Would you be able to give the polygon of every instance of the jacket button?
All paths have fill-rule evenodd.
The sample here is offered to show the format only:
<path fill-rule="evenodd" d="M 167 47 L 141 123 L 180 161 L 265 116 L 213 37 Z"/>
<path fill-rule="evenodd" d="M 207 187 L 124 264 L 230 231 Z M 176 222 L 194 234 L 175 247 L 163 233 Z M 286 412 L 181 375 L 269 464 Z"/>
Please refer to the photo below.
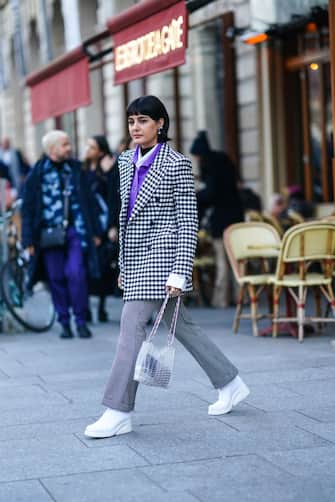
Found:
<path fill-rule="evenodd" d="M 149 251 L 151 250 L 151 246 L 150 244 L 147 248 L 148 252 Z"/>
<path fill-rule="evenodd" d="M 152 226 L 156 225 L 155 224 L 155 223 L 152 219 L 150 222 L 151 227 Z"/>
<path fill-rule="evenodd" d="M 155 197 L 155 200 L 158 204 L 160 201 L 160 197 Z"/>

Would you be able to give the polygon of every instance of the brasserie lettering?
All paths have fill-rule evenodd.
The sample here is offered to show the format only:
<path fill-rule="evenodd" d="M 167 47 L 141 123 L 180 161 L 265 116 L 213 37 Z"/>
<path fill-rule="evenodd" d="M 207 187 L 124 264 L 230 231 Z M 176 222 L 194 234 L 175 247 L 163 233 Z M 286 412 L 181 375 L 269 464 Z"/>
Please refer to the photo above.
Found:
<path fill-rule="evenodd" d="M 182 16 L 177 17 L 179 18 L 174 18 L 168 25 L 164 25 L 162 28 L 148 33 L 134 40 L 128 42 L 115 48 L 115 68 L 117 72 L 160 56 L 168 54 L 170 52 L 183 47 L 183 42 L 182 38 L 183 32 L 183 28 L 182 28 L 184 20 Z"/>

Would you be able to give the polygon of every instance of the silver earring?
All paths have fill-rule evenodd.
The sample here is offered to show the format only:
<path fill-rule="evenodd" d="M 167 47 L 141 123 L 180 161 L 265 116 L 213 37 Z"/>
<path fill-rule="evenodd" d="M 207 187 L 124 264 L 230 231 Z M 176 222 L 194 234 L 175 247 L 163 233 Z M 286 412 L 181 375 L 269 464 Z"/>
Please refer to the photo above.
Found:
<path fill-rule="evenodd" d="M 162 134 L 163 128 L 162 127 L 158 129 L 157 132 L 158 136 L 160 136 Z"/>

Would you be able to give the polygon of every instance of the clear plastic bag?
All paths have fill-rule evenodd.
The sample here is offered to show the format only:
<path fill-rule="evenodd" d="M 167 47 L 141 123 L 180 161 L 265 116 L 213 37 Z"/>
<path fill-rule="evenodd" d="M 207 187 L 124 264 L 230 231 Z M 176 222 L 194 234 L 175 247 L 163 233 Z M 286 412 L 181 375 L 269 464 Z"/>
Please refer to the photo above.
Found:
<path fill-rule="evenodd" d="M 155 346 L 152 340 L 156 334 L 170 296 L 166 296 L 151 332 L 147 339 L 143 342 L 136 361 L 134 379 L 135 380 L 146 385 L 167 388 L 171 382 L 173 371 L 175 352 L 173 345 L 181 298 L 178 297 L 169 333 L 167 345 L 160 347 Z"/>
<path fill-rule="evenodd" d="M 142 345 L 136 362 L 134 379 L 141 383 L 152 386 L 167 388 L 171 381 L 173 371 L 175 351 L 175 348 L 170 346 L 166 346 L 162 348 L 155 347 L 152 342 L 144 341 Z"/>

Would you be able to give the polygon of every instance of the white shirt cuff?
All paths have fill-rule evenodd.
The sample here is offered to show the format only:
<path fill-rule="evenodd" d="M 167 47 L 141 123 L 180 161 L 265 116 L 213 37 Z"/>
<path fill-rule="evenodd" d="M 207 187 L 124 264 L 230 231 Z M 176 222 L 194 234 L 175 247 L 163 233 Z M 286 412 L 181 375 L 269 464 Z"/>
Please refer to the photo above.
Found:
<path fill-rule="evenodd" d="M 173 287 L 181 290 L 185 290 L 186 286 L 186 277 L 182 275 L 174 273 L 171 273 L 168 278 L 166 285 L 167 286 Z"/>

